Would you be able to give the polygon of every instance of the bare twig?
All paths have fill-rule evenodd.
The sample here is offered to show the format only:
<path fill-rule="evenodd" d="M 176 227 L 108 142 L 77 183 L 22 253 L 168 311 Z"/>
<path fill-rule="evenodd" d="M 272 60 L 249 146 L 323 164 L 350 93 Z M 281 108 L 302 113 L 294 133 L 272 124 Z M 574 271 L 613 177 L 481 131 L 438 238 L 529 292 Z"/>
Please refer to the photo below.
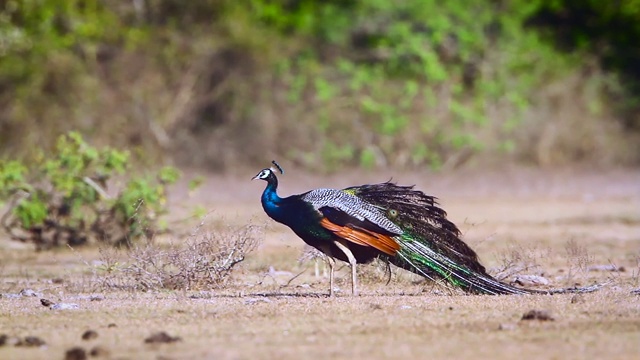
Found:
<path fill-rule="evenodd" d="M 92 179 L 89 177 L 85 176 L 84 178 L 83 176 L 83 181 L 90 186 L 104 199 L 109 199 L 111 198 L 103 188 L 97 183 Z"/>
<path fill-rule="evenodd" d="M 30 238 L 14 233 L 13 229 L 16 228 L 14 224 L 10 223 L 9 219 L 12 217 L 14 209 L 25 199 L 29 197 L 30 193 L 19 188 L 13 195 L 10 201 L 6 211 L 0 219 L 0 223 L 10 237 L 15 240 L 25 242 Z"/>

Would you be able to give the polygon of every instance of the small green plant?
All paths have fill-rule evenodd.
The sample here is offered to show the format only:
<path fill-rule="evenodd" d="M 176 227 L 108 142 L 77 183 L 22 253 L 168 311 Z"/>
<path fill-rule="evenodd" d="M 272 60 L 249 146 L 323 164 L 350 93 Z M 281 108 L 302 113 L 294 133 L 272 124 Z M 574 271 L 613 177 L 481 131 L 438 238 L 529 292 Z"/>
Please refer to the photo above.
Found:
<path fill-rule="evenodd" d="M 180 175 L 176 169 L 165 167 L 153 176 L 131 178 L 116 195 L 110 195 L 107 186 L 109 179 L 116 175 L 123 175 L 129 168 L 129 152 L 107 148 L 98 149 L 85 142 L 79 133 L 71 132 L 58 138 L 54 151 L 48 157 L 41 153 L 29 167 L 17 160 L 0 161 L 0 201 L 8 202 L 6 213 L 1 218 L 1 225 L 14 240 L 35 243 L 37 250 L 66 244 L 79 245 L 89 242 L 104 242 L 112 244 L 122 244 L 157 231 L 158 217 L 165 212 L 166 186 L 176 182 Z"/>

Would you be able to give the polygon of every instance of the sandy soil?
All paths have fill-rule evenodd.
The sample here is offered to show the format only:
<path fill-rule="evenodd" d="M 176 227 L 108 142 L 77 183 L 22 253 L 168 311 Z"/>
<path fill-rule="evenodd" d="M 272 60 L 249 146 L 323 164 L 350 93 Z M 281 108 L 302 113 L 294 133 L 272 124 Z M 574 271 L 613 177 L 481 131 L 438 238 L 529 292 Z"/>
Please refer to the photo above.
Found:
<path fill-rule="evenodd" d="M 263 358 L 267 359 L 330 358 L 439 358 L 636 359 L 640 353 L 640 295 L 631 292 L 640 288 L 640 172 L 628 170 L 550 170 L 508 169 L 499 171 L 468 171 L 442 175 L 416 173 L 394 174 L 394 180 L 417 187 L 440 198 L 451 219 L 462 228 L 467 242 L 478 252 L 485 265 L 495 273 L 510 259 L 531 265 L 520 274 L 539 275 L 550 281 L 549 287 L 608 283 L 600 292 L 581 295 L 525 296 L 465 296 L 394 270 L 389 285 L 385 273 L 372 265 L 361 269 L 362 297 L 349 297 L 348 268 L 340 270 L 337 298 L 327 298 L 328 279 L 314 274 L 314 262 L 298 263 L 304 244 L 286 228 L 267 219 L 259 205 L 259 196 L 265 184 L 247 181 L 257 170 L 232 176 L 208 176 L 205 186 L 189 196 L 183 183 L 171 197 L 175 231 L 172 241 L 180 241 L 193 222 L 176 221 L 189 215 L 198 204 L 212 211 L 204 226 L 212 231 L 252 223 L 266 225 L 262 245 L 248 257 L 226 288 L 197 291 L 134 291 L 104 286 L 98 270 L 103 255 L 96 249 L 59 250 L 41 254 L 2 238 L 0 242 L 0 333 L 13 337 L 37 336 L 47 343 L 40 347 L 0 346 L 0 359 L 41 359 L 64 358 L 65 351 L 76 345 L 88 350 L 100 345 L 107 353 L 103 358 L 128 359 Z M 342 187 L 359 183 L 385 181 L 391 176 L 386 173 L 353 173 L 330 176 L 288 174 L 280 179 L 282 196 L 318 187 Z M 162 330 L 182 340 L 166 344 L 146 344 L 145 337 Z M 40 298 L 79 304 L 79 310 L 51 310 L 40 304 Z M 530 310 L 546 311 L 553 320 L 520 320 Z M 98 333 L 98 338 L 82 341 L 81 335 L 90 328 Z M 34 296 L 9 296 L 27 288 L 39 293 Z M 600 265 L 624 271 L 589 271 Z"/>

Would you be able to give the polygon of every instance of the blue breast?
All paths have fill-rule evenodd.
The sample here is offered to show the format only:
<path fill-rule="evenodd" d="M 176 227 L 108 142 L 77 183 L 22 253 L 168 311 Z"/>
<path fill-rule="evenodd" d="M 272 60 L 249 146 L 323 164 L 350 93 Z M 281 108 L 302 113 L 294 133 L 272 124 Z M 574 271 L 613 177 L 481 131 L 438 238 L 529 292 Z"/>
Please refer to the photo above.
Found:
<path fill-rule="evenodd" d="M 320 232 L 325 232 L 319 225 L 320 216 L 312 206 L 304 201 L 298 196 L 292 196 L 284 198 L 279 197 L 276 192 L 275 186 L 268 185 L 262 195 L 261 202 L 264 210 L 268 216 L 277 221 L 290 227 L 298 234 L 310 231 L 314 233 L 318 232 L 316 228 L 322 229 Z"/>

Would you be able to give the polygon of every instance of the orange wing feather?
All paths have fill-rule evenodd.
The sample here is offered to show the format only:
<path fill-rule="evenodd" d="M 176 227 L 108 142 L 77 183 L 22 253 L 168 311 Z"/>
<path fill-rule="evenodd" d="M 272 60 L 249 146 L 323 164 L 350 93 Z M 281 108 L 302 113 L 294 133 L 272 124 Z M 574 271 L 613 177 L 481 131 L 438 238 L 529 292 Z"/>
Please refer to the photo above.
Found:
<path fill-rule="evenodd" d="M 322 218 L 320 222 L 322 226 L 335 234 L 339 237 L 357 244 L 365 246 L 370 246 L 379 250 L 389 255 L 394 255 L 400 248 L 399 244 L 392 238 L 390 236 L 377 233 L 364 229 L 357 229 L 346 226 L 337 225 L 333 223 L 326 218 Z"/>

